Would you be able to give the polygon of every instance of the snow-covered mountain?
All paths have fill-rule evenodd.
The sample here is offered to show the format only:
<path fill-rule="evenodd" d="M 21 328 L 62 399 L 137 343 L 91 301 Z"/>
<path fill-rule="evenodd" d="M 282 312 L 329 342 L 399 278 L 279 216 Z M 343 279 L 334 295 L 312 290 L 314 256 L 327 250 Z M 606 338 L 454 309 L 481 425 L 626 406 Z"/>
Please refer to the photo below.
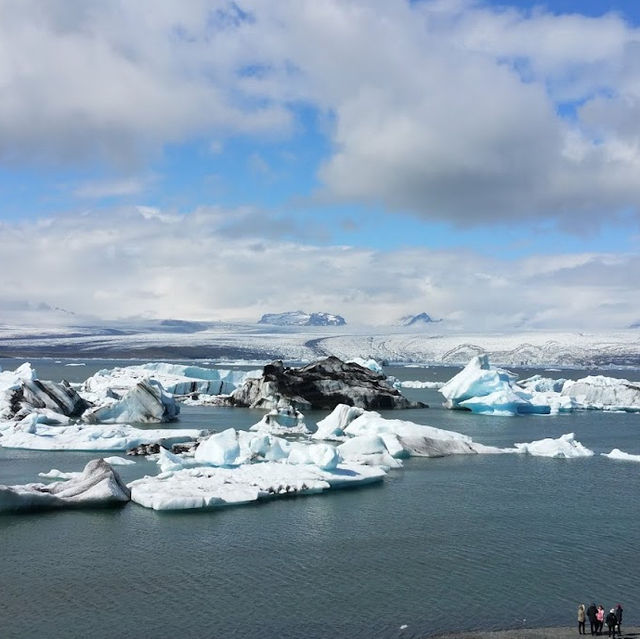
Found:
<path fill-rule="evenodd" d="M 302 311 L 290 311 L 277 314 L 264 314 L 258 322 L 260 324 L 267 324 L 281 326 L 341 326 L 347 324 L 342 316 L 321 312 L 316 312 L 309 314 Z"/>
<path fill-rule="evenodd" d="M 428 324 L 434 323 L 437 320 L 433 320 L 425 311 L 416 315 L 411 315 L 403 316 L 399 321 L 399 325 L 404 326 L 412 326 Z"/>

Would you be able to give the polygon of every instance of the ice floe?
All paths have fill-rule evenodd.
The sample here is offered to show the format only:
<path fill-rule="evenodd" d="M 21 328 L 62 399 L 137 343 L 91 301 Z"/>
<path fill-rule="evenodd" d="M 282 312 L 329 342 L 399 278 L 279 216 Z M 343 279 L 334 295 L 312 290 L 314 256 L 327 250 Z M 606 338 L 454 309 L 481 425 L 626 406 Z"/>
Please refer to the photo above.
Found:
<path fill-rule="evenodd" d="M 420 389 L 433 389 L 438 390 L 442 388 L 445 384 L 444 382 L 432 381 L 409 380 L 401 381 L 397 380 L 394 385 L 399 388 Z"/>
<path fill-rule="evenodd" d="M 119 505 L 130 501 L 130 491 L 109 464 L 101 459 L 90 461 L 81 472 L 64 481 L 58 481 L 48 484 L 37 483 L 9 486 L 0 486 L 0 512 L 29 511 L 40 509 L 61 508 L 75 508 Z"/>
<path fill-rule="evenodd" d="M 590 457 L 594 455 L 594 452 L 575 440 L 574 433 L 569 433 L 563 435 L 556 439 L 548 438 L 527 443 L 515 443 L 515 448 L 518 453 L 527 454 L 534 456 L 558 458 L 567 458 Z"/>
<path fill-rule="evenodd" d="M 601 453 L 601 455 L 610 459 L 614 460 L 625 461 L 640 462 L 640 455 L 628 453 L 614 447 L 609 453 Z"/>
<path fill-rule="evenodd" d="M 162 442 L 168 445 L 195 439 L 201 436 L 203 431 L 194 429 L 141 429 L 126 425 L 82 425 L 58 426 L 36 425 L 32 432 L 26 432 L 14 428 L 4 430 L 0 439 L 0 446 L 8 448 L 43 450 L 106 451 L 125 451 L 138 445 Z"/>
<path fill-rule="evenodd" d="M 135 480 L 129 484 L 132 500 L 140 505 L 157 510 L 209 509 L 217 507 L 242 504 L 286 495 L 319 493 L 327 490 L 382 481 L 385 475 L 383 469 L 349 464 L 342 464 L 331 470 L 324 470 L 314 465 L 304 464 L 299 465 L 267 462 L 254 464 L 245 464 L 234 468 L 222 467 L 217 468 L 209 467 L 189 468 Z"/>

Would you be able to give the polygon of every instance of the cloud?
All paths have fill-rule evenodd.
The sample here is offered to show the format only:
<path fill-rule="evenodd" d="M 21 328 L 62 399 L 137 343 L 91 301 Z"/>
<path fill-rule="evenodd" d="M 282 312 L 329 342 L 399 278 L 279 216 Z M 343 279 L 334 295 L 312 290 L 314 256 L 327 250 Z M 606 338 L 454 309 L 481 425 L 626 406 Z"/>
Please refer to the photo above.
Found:
<path fill-rule="evenodd" d="M 150 181 L 148 179 L 132 178 L 125 178 L 121 179 L 93 181 L 86 182 L 74 189 L 73 193 L 77 198 L 97 199 L 107 197 L 118 197 L 138 194 L 144 191 Z"/>
<path fill-rule="evenodd" d="M 472 331 L 511 327 L 588 329 L 624 327 L 637 319 L 637 275 L 640 270 L 640 255 L 597 254 L 536 256 L 506 262 L 470 251 L 435 251 L 417 248 L 391 251 L 371 250 L 346 246 L 319 246 L 287 238 L 287 230 L 276 226 L 270 235 L 249 223 L 259 212 L 204 208 L 180 215 L 151 208 L 139 207 L 70 215 L 48 220 L 0 225 L 4 248 L 0 255 L 0 310 L 5 317 L 13 300 L 40 301 L 75 312 L 109 318 L 146 314 L 187 319 L 256 319 L 263 313 L 301 308 L 342 314 L 351 323 L 384 324 L 409 313 L 424 311 Z M 226 231 L 228 222 L 245 217 L 244 233 Z"/>
<path fill-rule="evenodd" d="M 324 200 L 382 204 L 389 212 L 407 211 L 426 219 L 446 220 L 460 226 L 527 220 L 550 220 L 575 233 L 596 228 L 606 219 L 631 210 L 637 221 L 640 201 L 640 31 L 613 13 L 596 18 L 492 7 L 476 2 L 408 2 L 401 0 L 302 0 L 215 2 L 207 0 L 121 3 L 24 1 L 3 0 L 0 33 L 0 162 L 13 165 L 39 162 L 114 165 L 122 172 L 133 170 L 169 143 L 206 139 L 214 153 L 236 135 L 302 135 L 294 123 L 300 107 L 315 109 L 326 123 L 332 149 L 318 170 Z M 257 154 L 249 163 L 254 170 L 269 169 Z"/>

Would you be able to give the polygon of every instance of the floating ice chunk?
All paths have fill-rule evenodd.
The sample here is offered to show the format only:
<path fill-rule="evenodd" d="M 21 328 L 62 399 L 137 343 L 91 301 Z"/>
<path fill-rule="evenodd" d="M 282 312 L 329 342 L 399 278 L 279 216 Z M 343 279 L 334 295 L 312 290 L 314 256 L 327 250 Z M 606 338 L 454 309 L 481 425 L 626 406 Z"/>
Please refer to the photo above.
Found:
<path fill-rule="evenodd" d="M 167 422 L 176 419 L 179 412 L 179 407 L 172 396 L 166 394 L 159 383 L 152 380 L 138 382 L 122 399 L 111 399 L 106 404 L 88 410 L 82 415 L 82 419 L 89 423 L 126 423 L 130 422 L 139 423 Z"/>
<path fill-rule="evenodd" d="M 556 439 L 551 438 L 547 438 L 528 443 L 516 443 L 515 448 L 518 453 L 528 454 L 534 456 L 561 458 L 589 457 L 594 455 L 593 451 L 587 448 L 574 439 L 574 433 L 567 433 Z"/>
<path fill-rule="evenodd" d="M 402 462 L 394 458 L 393 454 L 389 451 L 385 442 L 385 438 L 394 437 L 387 434 L 379 435 L 363 435 L 354 437 L 349 439 L 337 447 L 338 452 L 343 459 L 351 463 L 356 463 L 382 467 L 387 468 L 398 468 L 402 466 Z M 396 439 L 394 438 L 398 446 L 394 447 L 400 454 L 404 453 L 404 450 Z"/>
<path fill-rule="evenodd" d="M 445 384 L 444 382 L 434 381 L 406 380 L 404 381 L 397 381 L 394 385 L 399 388 L 422 389 L 431 389 L 440 390 Z"/>
<path fill-rule="evenodd" d="M 586 408 L 614 410 L 621 410 L 633 412 L 640 411 L 640 383 L 634 382 L 624 379 L 613 378 L 599 375 L 586 377 L 576 381 L 568 380 L 564 385 L 561 392 L 562 396 L 571 396 Z"/>
<path fill-rule="evenodd" d="M 190 459 L 173 453 L 162 447 L 160 447 L 157 462 L 160 467 L 162 472 L 176 471 L 190 465 L 192 466 L 197 463 L 194 459 Z"/>
<path fill-rule="evenodd" d="M 509 386 L 504 387 L 506 388 L 478 397 L 474 397 L 458 402 L 459 407 L 466 408 L 477 414 L 504 416 L 511 416 L 519 414 L 528 414 L 532 413 L 547 414 L 551 412 L 550 406 L 546 403 L 542 404 L 535 404 L 531 402 L 532 396 L 522 391 L 516 392 Z"/>
<path fill-rule="evenodd" d="M 487 355 L 485 354 L 473 358 L 461 372 L 456 375 L 441 388 L 440 392 L 447 400 L 448 406 L 455 408 L 465 400 L 484 396 L 495 392 L 509 389 L 511 384 L 516 378 L 513 374 L 507 371 L 491 366 Z"/>
<path fill-rule="evenodd" d="M 334 470 L 342 460 L 342 459 L 335 447 L 325 444 L 307 444 L 296 442 L 292 442 L 290 448 L 287 463 L 296 465 L 305 464 L 312 464 L 323 470 Z"/>
<path fill-rule="evenodd" d="M 342 404 L 338 404 L 329 415 L 317 423 L 317 431 L 311 436 L 315 439 L 330 440 L 340 440 L 345 438 L 344 429 L 355 419 L 365 413 L 364 409 L 358 407 Z"/>
<path fill-rule="evenodd" d="M 240 371 L 206 368 L 165 363 L 148 363 L 143 365 L 100 370 L 82 384 L 81 393 L 92 401 L 100 402 L 111 393 L 122 395 L 143 381 L 150 379 L 159 383 L 167 392 L 177 395 L 197 394 L 216 395 L 230 393 L 248 377 L 259 375 L 261 371 Z"/>
<path fill-rule="evenodd" d="M 88 425 L 56 426 L 37 425 L 34 433 L 28 433 L 17 430 L 5 430 L 0 438 L 0 446 L 7 448 L 19 448 L 39 450 L 113 451 L 125 451 L 140 445 L 161 442 L 171 444 L 193 440 L 201 436 L 202 431 L 193 429 L 138 429 L 128 425 L 106 426 Z"/>
<path fill-rule="evenodd" d="M 470 438 L 462 434 L 402 420 L 391 420 L 383 418 L 376 412 L 357 409 L 344 405 L 338 405 L 328 417 L 318 423 L 318 431 L 312 436 L 317 439 L 322 438 L 342 440 L 346 442 L 337 448 L 344 458 L 362 460 L 366 458 L 368 463 L 372 463 L 372 459 L 380 459 L 380 455 L 387 458 L 383 465 L 398 466 L 392 462 L 388 464 L 388 458 L 397 458 L 413 456 L 434 457 L 457 454 L 471 454 L 482 452 Z"/>
<path fill-rule="evenodd" d="M 601 455 L 613 460 L 626 461 L 640 462 L 640 455 L 632 454 L 624 452 L 619 449 L 615 448 L 608 453 L 602 453 Z"/>
<path fill-rule="evenodd" d="M 104 461 L 111 465 L 135 465 L 136 461 L 117 456 L 111 456 L 109 457 L 103 457 Z"/>
<path fill-rule="evenodd" d="M 38 473 L 39 477 L 50 479 L 67 480 L 81 475 L 81 472 L 65 472 L 54 468 L 46 472 L 42 472 Z"/>
<path fill-rule="evenodd" d="M 130 490 L 123 484 L 118 475 L 103 459 L 91 460 L 79 475 L 62 482 L 56 482 L 47 485 L 39 483 L 9 486 L 0 486 L 0 512 L 13 511 L 30 511 L 38 509 L 92 507 L 117 505 L 130 501 Z"/>
<path fill-rule="evenodd" d="M 286 400 L 281 399 L 276 406 L 265 415 L 260 422 L 252 426 L 250 430 L 279 435 L 288 434 L 308 434 L 309 432 L 304 422 L 304 415 Z"/>
<path fill-rule="evenodd" d="M 268 462 L 256 464 L 247 464 L 232 468 L 220 468 L 203 467 L 183 470 L 135 480 L 129 484 L 133 501 L 143 506 L 157 510 L 209 509 L 221 506 L 234 505 L 294 494 L 313 494 L 336 488 L 359 485 L 381 481 L 386 474 L 379 468 L 342 464 L 333 470 L 323 470 L 311 464 L 296 465 Z"/>
<path fill-rule="evenodd" d="M 209 464 L 215 466 L 230 466 L 242 462 L 239 458 L 240 454 L 240 447 L 236 430 L 231 428 L 224 431 L 210 435 L 207 439 L 200 443 L 195 452 L 195 460 L 204 464 Z"/>
<path fill-rule="evenodd" d="M 538 374 L 537 374 L 523 380 L 518 381 L 517 385 L 530 392 L 543 393 L 552 392 L 557 393 L 561 392 L 564 385 L 567 380 L 565 378 L 555 379 L 544 377 Z"/>

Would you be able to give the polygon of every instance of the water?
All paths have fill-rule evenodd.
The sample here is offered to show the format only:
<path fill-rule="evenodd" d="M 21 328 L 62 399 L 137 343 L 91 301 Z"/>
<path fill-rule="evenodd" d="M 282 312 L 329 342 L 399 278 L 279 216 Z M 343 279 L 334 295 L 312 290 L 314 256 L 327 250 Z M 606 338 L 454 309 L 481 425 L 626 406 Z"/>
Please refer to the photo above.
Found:
<path fill-rule="evenodd" d="M 412 638 L 454 630 L 549 625 L 573 625 L 576 603 L 623 604 L 627 626 L 640 622 L 637 548 L 640 542 L 640 465 L 602 458 L 561 460 L 502 455 L 409 460 L 379 486 L 207 512 L 162 514 L 130 504 L 121 509 L 0 516 L 0 582 L 2 586 L 1 637 L 153 637 Z M 615 447 L 640 454 L 640 415 L 587 412 L 570 415 L 493 418 L 437 408 L 438 394 L 432 391 L 407 391 L 408 395 L 431 402 L 432 409 L 397 412 L 394 416 L 461 431 L 484 443 L 502 446 L 570 432 L 598 454 Z M 0 483 L 36 481 L 38 471 L 80 469 L 93 455 L 82 453 L 57 453 L 0 449 Z M 243 409 L 184 408 L 180 426 L 248 427 L 260 414 Z M 390 371 L 405 379 L 447 379 L 451 369 L 404 369 Z M 118 467 L 125 480 L 156 471 L 155 463 L 138 460 L 135 467 Z M 89 368 L 66 368 L 50 363 L 53 379 L 73 373 L 82 379 L 94 371 Z M 310 422 L 325 414 L 309 414 Z M 621 376 L 639 377 L 626 370 Z"/>

